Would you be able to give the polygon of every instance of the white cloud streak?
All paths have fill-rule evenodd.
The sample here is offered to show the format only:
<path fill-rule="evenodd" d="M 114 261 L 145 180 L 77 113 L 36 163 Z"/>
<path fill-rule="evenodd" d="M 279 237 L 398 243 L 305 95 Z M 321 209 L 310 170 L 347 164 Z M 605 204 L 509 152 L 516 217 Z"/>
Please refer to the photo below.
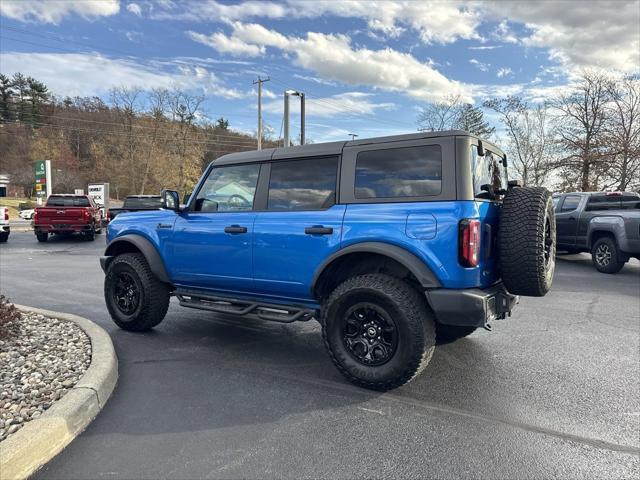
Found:
<path fill-rule="evenodd" d="M 24 0 L 20 1 L 0 1 L 0 14 L 13 19 L 25 22 L 30 22 L 58 24 L 66 15 L 75 14 L 89 20 L 104 16 L 109 16 L 117 14 L 121 8 L 118 0 L 71 0 L 59 1 L 37 0 Z"/>

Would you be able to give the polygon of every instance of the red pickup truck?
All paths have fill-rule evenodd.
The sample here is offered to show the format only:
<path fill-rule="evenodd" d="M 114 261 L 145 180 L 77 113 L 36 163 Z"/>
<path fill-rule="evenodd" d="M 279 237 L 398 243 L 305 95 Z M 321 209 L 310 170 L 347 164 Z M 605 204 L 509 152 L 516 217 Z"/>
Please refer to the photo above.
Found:
<path fill-rule="evenodd" d="M 95 240 L 95 233 L 102 233 L 102 216 L 100 208 L 96 206 L 91 197 L 84 195 L 52 195 L 48 197 L 45 207 L 36 207 L 33 219 L 34 232 L 39 242 L 46 242 L 50 234 L 65 234 L 80 233 L 88 240 Z"/>

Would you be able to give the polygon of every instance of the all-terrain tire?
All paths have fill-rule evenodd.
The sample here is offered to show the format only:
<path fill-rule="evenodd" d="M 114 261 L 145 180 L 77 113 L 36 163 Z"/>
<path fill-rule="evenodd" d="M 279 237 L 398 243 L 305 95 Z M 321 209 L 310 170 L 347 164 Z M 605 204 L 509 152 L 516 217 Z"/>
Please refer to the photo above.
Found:
<path fill-rule="evenodd" d="M 5 232 L 1 233 L 0 234 L 0 243 L 6 243 L 9 237 L 9 233 Z"/>
<path fill-rule="evenodd" d="M 599 272 L 610 274 L 618 273 L 624 266 L 626 262 L 621 260 L 618 247 L 614 239 L 610 237 L 600 237 L 594 244 L 591 251 L 592 257 L 592 263 Z"/>
<path fill-rule="evenodd" d="M 47 242 L 48 238 L 48 233 L 36 233 L 37 241 L 43 243 L 43 242 Z"/>
<path fill-rule="evenodd" d="M 436 345 L 441 345 L 451 343 L 457 340 L 468 336 L 477 330 L 477 327 L 469 326 L 461 326 L 447 325 L 438 323 L 436 326 Z"/>
<path fill-rule="evenodd" d="M 417 376 L 429 363 L 435 347 L 435 324 L 434 317 L 425 300 L 410 284 L 399 279 L 383 274 L 367 274 L 350 278 L 338 286 L 324 303 L 321 312 L 321 321 L 324 342 L 330 357 L 340 373 L 355 385 L 374 390 L 385 391 L 402 386 Z M 386 362 L 379 365 L 369 365 L 358 359 L 346 344 L 346 318 L 350 310 L 360 305 L 369 305 L 390 317 L 395 325 L 397 343 L 394 352 Z"/>
<path fill-rule="evenodd" d="M 526 188 L 518 187 L 509 190 L 503 200 L 498 237 L 499 263 L 504 284 L 510 294 L 539 297 L 546 295 L 552 285 L 555 268 L 556 240 L 556 225 L 551 193 L 543 187 Z"/>
<path fill-rule="evenodd" d="M 121 328 L 125 330 L 138 332 L 150 330 L 161 322 L 164 318 L 168 309 L 170 297 L 170 287 L 156 278 L 143 255 L 138 253 L 126 253 L 116 257 L 110 262 L 105 276 L 104 287 L 105 301 L 109 312 L 114 322 Z M 123 278 L 133 283 L 134 288 L 139 296 L 131 312 L 123 308 L 116 297 L 119 293 L 118 286 Z"/>

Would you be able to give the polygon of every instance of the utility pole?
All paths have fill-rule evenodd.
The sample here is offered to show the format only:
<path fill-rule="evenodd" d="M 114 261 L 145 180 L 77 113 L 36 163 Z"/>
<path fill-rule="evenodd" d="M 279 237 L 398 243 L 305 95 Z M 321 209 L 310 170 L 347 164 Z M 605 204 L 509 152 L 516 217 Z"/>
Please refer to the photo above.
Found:
<path fill-rule="evenodd" d="M 351 139 L 352 141 L 359 136 L 358 134 L 348 133 L 347 135 L 351 136 Z"/>
<path fill-rule="evenodd" d="M 262 83 L 270 81 L 270 77 L 262 80 L 259 75 L 258 80 L 253 82 L 254 86 L 256 83 L 258 86 L 258 125 L 257 130 L 258 144 L 257 149 L 261 151 L 262 145 L 262 133 L 263 129 L 262 122 L 261 105 L 261 101 Z"/>

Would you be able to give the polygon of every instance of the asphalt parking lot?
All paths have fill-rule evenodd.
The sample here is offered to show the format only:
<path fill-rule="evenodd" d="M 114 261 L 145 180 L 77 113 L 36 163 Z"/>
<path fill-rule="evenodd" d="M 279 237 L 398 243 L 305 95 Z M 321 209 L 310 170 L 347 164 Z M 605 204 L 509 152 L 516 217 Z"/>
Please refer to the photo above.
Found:
<path fill-rule="evenodd" d="M 97 260 L 104 247 L 104 234 L 93 243 L 73 238 L 53 238 L 48 244 L 38 244 L 33 234 L 13 232 L 7 244 L 0 245 L 0 290 L 17 303 L 82 315 L 99 323 L 111 334 L 120 360 L 120 379 L 114 395 L 94 423 L 61 454 L 35 476 L 50 479 L 101 478 L 342 478 L 346 477 L 531 478 L 639 478 L 640 467 L 640 262 L 634 260 L 615 276 L 596 273 L 587 254 L 559 257 L 553 291 L 543 299 L 524 298 L 513 318 L 495 323 L 493 332 L 480 331 L 458 342 L 438 347 L 428 370 L 409 386 L 384 394 L 361 390 L 345 382 L 332 365 L 322 346 L 319 327 L 315 322 L 286 325 L 224 317 L 172 305 L 165 321 L 152 333 L 135 334 L 119 330 L 108 318 L 102 295 L 103 275 Z"/>

